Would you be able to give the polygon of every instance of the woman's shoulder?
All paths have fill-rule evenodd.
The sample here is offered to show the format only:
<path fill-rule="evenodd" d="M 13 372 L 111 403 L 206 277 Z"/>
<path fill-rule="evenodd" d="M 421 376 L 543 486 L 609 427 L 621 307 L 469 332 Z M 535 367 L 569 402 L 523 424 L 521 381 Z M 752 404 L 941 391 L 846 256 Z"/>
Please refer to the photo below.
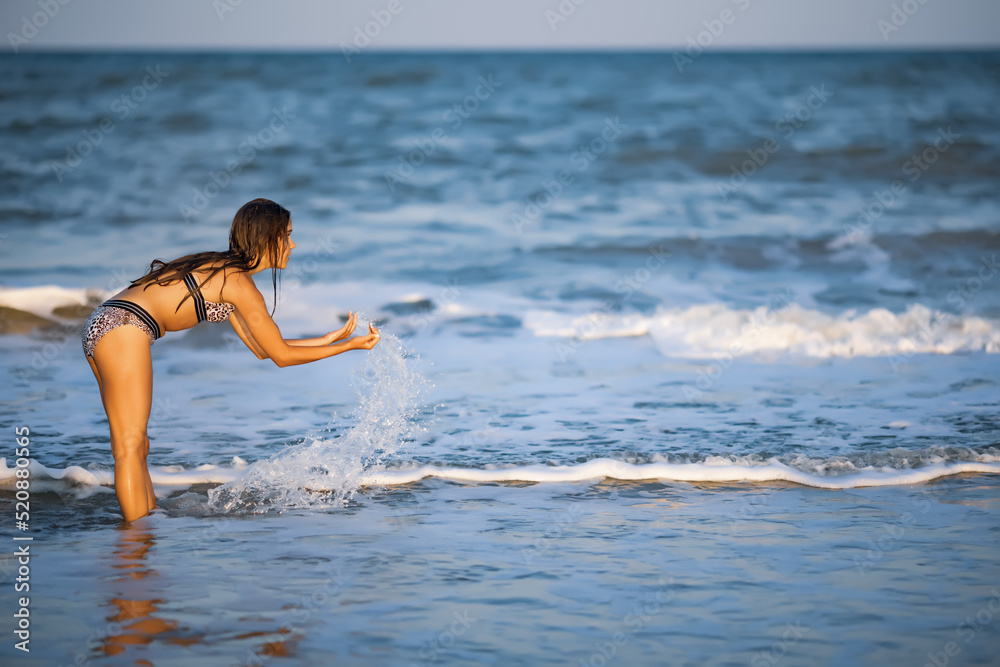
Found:
<path fill-rule="evenodd" d="M 233 266 L 232 262 L 224 258 L 208 260 L 190 271 L 199 282 L 216 279 L 228 281 L 233 278 L 237 278 L 248 273 L 246 269 L 238 266 Z"/>
<path fill-rule="evenodd" d="M 244 268 L 230 266 L 226 266 L 221 268 L 213 277 L 213 281 L 217 281 L 220 298 L 224 301 L 230 301 L 231 299 L 225 297 L 233 297 L 237 294 L 246 290 L 259 291 L 250 273 Z"/>
<path fill-rule="evenodd" d="M 220 268 L 224 268 L 227 270 L 240 270 L 233 267 L 231 258 L 223 257 L 216 257 L 205 260 L 194 270 L 200 272 Z"/>

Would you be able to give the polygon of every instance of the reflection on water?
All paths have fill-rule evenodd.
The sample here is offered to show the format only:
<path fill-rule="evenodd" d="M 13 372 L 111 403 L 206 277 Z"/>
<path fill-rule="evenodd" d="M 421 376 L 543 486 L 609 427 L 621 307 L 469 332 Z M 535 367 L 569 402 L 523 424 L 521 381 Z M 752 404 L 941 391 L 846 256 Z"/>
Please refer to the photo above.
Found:
<path fill-rule="evenodd" d="M 211 642 L 204 630 L 199 631 L 183 626 L 176 620 L 169 618 L 168 586 L 163 583 L 150 561 L 157 542 L 153 530 L 149 528 L 123 525 L 120 529 L 111 564 L 112 573 L 104 580 L 108 585 L 108 626 L 98 649 L 103 656 L 121 658 L 126 664 L 153 665 L 154 656 L 162 659 L 167 651 L 166 646 L 184 647 L 188 646 L 233 643 L 224 653 L 231 653 L 232 657 L 226 664 L 259 665 L 270 657 L 289 657 L 295 655 L 295 647 L 302 635 L 285 626 L 274 629 L 259 629 L 238 634 L 227 633 Z"/>
<path fill-rule="evenodd" d="M 148 563 L 147 558 L 156 543 L 152 530 L 123 525 L 115 552 L 112 567 L 119 575 L 110 579 L 115 585 L 113 594 L 109 601 L 114 611 L 106 620 L 121 628 L 120 632 L 106 636 L 101 648 L 104 655 L 117 656 L 125 654 L 131 646 L 149 646 L 160 635 L 176 629 L 179 623 L 156 615 L 160 605 L 165 603 L 158 581 L 158 574 Z M 135 664 L 153 664 L 147 660 L 136 658 Z M 185 641 L 181 643 L 198 643 L 197 639 Z"/>
<path fill-rule="evenodd" d="M 264 642 L 247 651 L 247 658 L 244 664 L 251 665 L 261 664 L 267 657 L 289 657 L 294 655 L 294 645 L 301 638 L 301 634 L 293 634 L 289 628 L 283 627 L 274 632 L 252 632 L 238 635 L 234 638 L 240 640 L 258 638 L 271 638 L 277 635 L 281 639 L 271 639 Z"/>

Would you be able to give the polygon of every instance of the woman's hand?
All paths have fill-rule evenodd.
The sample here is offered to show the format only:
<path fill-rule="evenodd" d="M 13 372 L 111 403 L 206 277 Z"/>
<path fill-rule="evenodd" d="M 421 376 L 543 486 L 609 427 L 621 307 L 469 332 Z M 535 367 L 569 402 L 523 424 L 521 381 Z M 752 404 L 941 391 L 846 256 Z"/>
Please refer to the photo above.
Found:
<path fill-rule="evenodd" d="M 303 339 L 284 339 L 285 344 L 292 346 L 300 346 L 304 347 L 313 346 L 328 346 L 336 342 L 349 338 L 355 329 L 357 321 L 357 314 L 349 312 L 348 320 L 342 328 L 319 337 Z"/>
<path fill-rule="evenodd" d="M 355 330 L 357 322 L 357 314 L 349 311 L 349 316 L 347 321 L 342 328 L 327 335 L 329 339 L 328 343 L 331 343 L 348 338 Z"/>
<path fill-rule="evenodd" d="M 353 345 L 355 349 L 371 349 L 380 341 L 380 334 L 374 324 L 369 323 L 369 334 L 364 336 L 359 336 L 354 338 L 350 341 Z"/>

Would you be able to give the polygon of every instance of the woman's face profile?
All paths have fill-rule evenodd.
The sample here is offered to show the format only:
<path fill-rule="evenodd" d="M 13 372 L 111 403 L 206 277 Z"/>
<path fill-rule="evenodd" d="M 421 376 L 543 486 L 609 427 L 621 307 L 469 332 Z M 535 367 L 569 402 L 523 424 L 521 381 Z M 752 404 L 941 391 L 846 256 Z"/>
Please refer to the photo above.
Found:
<path fill-rule="evenodd" d="M 284 248 L 281 256 L 281 260 L 277 268 L 284 269 L 286 267 L 290 257 L 291 250 L 297 246 L 291 238 L 291 236 L 293 229 L 291 221 L 288 222 L 287 232 L 284 243 Z"/>

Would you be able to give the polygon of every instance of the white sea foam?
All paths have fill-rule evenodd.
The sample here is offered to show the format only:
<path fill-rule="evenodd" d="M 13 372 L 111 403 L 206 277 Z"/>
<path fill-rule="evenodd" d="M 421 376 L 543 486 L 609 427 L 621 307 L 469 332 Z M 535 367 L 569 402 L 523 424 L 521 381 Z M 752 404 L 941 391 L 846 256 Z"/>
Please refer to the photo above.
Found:
<path fill-rule="evenodd" d="M 179 466 L 153 467 L 149 472 L 160 495 L 197 484 L 222 484 L 209 492 L 212 506 L 227 512 L 255 512 L 292 507 L 341 505 L 362 487 L 397 486 L 431 478 L 479 484 L 506 482 L 580 482 L 599 480 L 735 483 L 784 481 L 821 489 L 839 489 L 917 484 L 960 473 L 1000 473 L 1000 454 L 995 449 L 982 453 L 963 448 L 916 450 L 897 449 L 866 456 L 814 458 L 799 455 L 761 459 L 749 456 L 710 456 L 698 461 L 669 461 L 658 455 L 643 464 L 602 457 L 571 466 L 538 464 L 504 467 L 461 467 L 405 463 L 389 469 L 382 462 L 397 449 L 410 427 L 404 423 L 410 408 L 384 404 L 385 394 L 371 393 L 378 398 L 363 405 L 361 423 L 345 436 L 330 440 L 318 438 L 308 444 L 292 447 L 277 456 L 248 466 L 236 456 L 231 466 L 204 465 L 190 470 Z M 111 470 L 86 470 L 76 465 L 63 469 L 49 468 L 30 462 L 32 489 L 67 491 L 82 497 L 114 484 Z M 0 488 L 12 488 L 16 471 L 0 458 Z"/>
<path fill-rule="evenodd" d="M 778 311 L 762 306 L 754 310 L 738 310 L 717 303 L 660 311 L 651 315 L 596 312 L 580 315 L 534 310 L 525 316 L 524 325 L 539 337 L 560 337 L 581 341 L 614 337 L 651 336 L 665 355 L 680 358 L 711 358 L 729 354 L 735 355 L 783 353 L 822 358 L 835 357 L 911 355 L 915 353 L 949 354 L 980 351 L 1000 353 L 1000 322 L 973 316 L 955 316 L 915 304 L 899 315 L 879 307 L 861 314 L 853 309 L 837 315 L 831 315 L 794 304 Z"/>
<path fill-rule="evenodd" d="M 407 469 L 372 471 L 362 477 L 362 484 L 368 486 L 405 484 L 428 478 L 481 483 L 494 482 L 570 482 L 596 479 L 635 480 L 654 480 L 681 482 L 762 482 L 785 481 L 822 489 L 837 489 L 915 484 L 959 473 L 1000 473 L 1000 462 L 989 463 L 971 462 L 940 463 L 918 468 L 908 469 L 867 467 L 851 473 L 836 475 L 824 475 L 802 471 L 773 459 L 758 465 L 728 463 L 724 460 L 699 463 L 665 463 L 631 464 L 611 459 L 595 459 L 582 464 L 563 466 L 532 465 L 501 469 L 477 469 L 429 466 Z"/>
<path fill-rule="evenodd" d="M 101 303 L 110 293 L 101 290 L 70 288 L 54 285 L 44 285 L 31 287 L 0 287 L 0 305 L 32 313 L 41 317 L 52 318 L 54 309 L 65 306 L 78 306 L 90 303 Z"/>
<path fill-rule="evenodd" d="M 31 459 L 27 466 L 29 472 L 30 486 L 33 492 L 57 491 L 70 493 L 78 497 L 86 497 L 96 492 L 110 491 L 114 483 L 114 471 L 106 468 L 87 469 L 73 464 L 64 468 L 47 467 Z M 187 488 L 197 484 L 221 484 L 235 480 L 243 475 L 248 466 L 241 458 L 235 456 L 230 466 L 220 466 L 205 464 L 189 469 L 182 466 L 149 466 L 149 472 L 157 496 L 165 495 L 175 490 Z M 9 468 L 5 458 L 0 458 L 0 489 L 12 489 L 15 481 L 18 468 L 14 460 Z"/>

